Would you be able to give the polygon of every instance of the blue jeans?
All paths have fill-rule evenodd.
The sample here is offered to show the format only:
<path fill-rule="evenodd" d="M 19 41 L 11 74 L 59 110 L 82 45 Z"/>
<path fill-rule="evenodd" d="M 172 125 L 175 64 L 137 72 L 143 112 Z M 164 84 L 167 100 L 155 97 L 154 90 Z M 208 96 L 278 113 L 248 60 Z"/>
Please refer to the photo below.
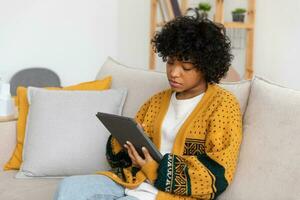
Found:
<path fill-rule="evenodd" d="M 61 181 L 59 185 L 55 195 L 54 200 L 138 200 L 137 198 L 130 196 L 125 195 L 124 191 L 126 191 L 124 187 L 116 183 L 108 177 L 101 175 L 83 175 L 81 176 L 73 176 L 65 178 Z"/>

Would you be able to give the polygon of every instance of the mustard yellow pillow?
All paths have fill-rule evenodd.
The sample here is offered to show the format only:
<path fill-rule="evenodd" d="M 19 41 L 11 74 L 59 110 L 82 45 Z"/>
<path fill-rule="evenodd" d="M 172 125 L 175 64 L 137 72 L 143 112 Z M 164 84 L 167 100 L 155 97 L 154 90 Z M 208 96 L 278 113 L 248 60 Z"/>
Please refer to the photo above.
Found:
<path fill-rule="evenodd" d="M 25 132 L 28 110 L 29 110 L 29 106 L 27 98 L 27 88 L 23 87 L 18 87 L 17 90 L 16 103 L 18 107 L 18 114 L 19 112 L 17 123 L 17 143 L 13 154 L 10 159 L 6 164 L 4 167 L 4 170 L 17 170 L 19 169 L 22 162 L 23 143 L 24 143 Z M 61 88 L 50 87 L 45 89 L 56 90 L 102 90 L 109 89 L 111 85 L 112 78 L 113 77 L 109 76 L 101 80 L 92 81 L 90 82 L 86 82 L 75 85 L 62 88 Z"/>

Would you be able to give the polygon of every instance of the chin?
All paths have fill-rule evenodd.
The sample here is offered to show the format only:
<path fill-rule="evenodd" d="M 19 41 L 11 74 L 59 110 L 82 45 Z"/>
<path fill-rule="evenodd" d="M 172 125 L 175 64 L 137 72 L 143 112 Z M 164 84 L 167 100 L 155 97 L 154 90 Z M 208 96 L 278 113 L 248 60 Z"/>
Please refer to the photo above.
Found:
<path fill-rule="evenodd" d="M 181 88 L 171 87 L 172 90 L 178 93 L 183 92 L 181 91 L 185 91 Z"/>

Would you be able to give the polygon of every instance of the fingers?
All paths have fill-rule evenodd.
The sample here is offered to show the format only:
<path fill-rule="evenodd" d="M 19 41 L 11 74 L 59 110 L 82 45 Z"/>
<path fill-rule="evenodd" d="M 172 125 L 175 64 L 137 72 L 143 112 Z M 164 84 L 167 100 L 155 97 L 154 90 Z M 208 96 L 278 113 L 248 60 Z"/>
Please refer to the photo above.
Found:
<path fill-rule="evenodd" d="M 132 144 L 133 143 L 131 143 L 128 141 L 126 142 L 127 144 L 130 148 L 132 154 L 135 158 L 137 161 L 141 159 L 142 159 L 140 155 L 138 153 L 135 148 Z"/>
<path fill-rule="evenodd" d="M 128 153 L 133 163 L 134 164 L 140 167 L 144 165 L 145 163 L 145 161 L 139 154 L 136 150 L 134 146 L 129 141 L 128 140 L 124 146 L 126 146 L 124 147 L 128 149 Z"/>
<path fill-rule="evenodd" d="M 144 166 L 147 162 L 149 162 L 153 161 L 153 159 L 148 150 L 144 146 L 142 149 L 145 159 L 142 158 L 136 150 L 132 143 L 131 144 L 128 140 L 125 145 L 124 143 L 124 147 L 128 150 L 128 154 L 131 159 L 133 164 L 138 166 L 140 167 Z"/>
<path fill-rule="evenodd" d="M 128 145 L 124 144 L 124 146 L 127 150 L 129 156 L 132 162 L 132 163 L 136 165 L 137 163 L 135 158 L 130 147 Z"/>
<path fill-rule="evenodd" d="M 142 147 L 143 155 L 144 153 L 145 158 L 148 158 L 150 155 L 147 149 L 148 148 Z"/>
<path fill-rule="evenodd" d="M 153 159 L 148 150 L 146 149 L 148 148 L 142 147 L 142 150 L 146 160 L 148 161 L 153 160 Z"/>
<path fill-rule="evenodd" d="M 139 124 L 142 129 L 145 130 L 146 125 L 143 123 L 144 124 Z"/>

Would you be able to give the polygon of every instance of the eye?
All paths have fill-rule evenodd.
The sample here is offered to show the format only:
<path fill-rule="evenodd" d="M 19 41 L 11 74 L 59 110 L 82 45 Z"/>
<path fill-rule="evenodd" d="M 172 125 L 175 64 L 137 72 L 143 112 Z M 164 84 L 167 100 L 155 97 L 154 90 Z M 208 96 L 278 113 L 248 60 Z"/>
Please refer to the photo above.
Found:
<path fill-rule="evenodd" d="M 185 71 L 189 71 L 193 69 L 194 68 L 187 68 L 183 67 L 184 72 Z"/>
<path fill-rule="evenodd" d="M 185 71 L 190 71 L 194 69 L 195 67 L 186 66 L 182 66 L 182 69 Z"/>
<path fill-rule="evenodd" d="M 186 71 L 190 71 L 195 69 L 195 65 L 193 63 L 189 62 L 183 62 L 182 65 L 181 64 L 183 70 Z"/>

